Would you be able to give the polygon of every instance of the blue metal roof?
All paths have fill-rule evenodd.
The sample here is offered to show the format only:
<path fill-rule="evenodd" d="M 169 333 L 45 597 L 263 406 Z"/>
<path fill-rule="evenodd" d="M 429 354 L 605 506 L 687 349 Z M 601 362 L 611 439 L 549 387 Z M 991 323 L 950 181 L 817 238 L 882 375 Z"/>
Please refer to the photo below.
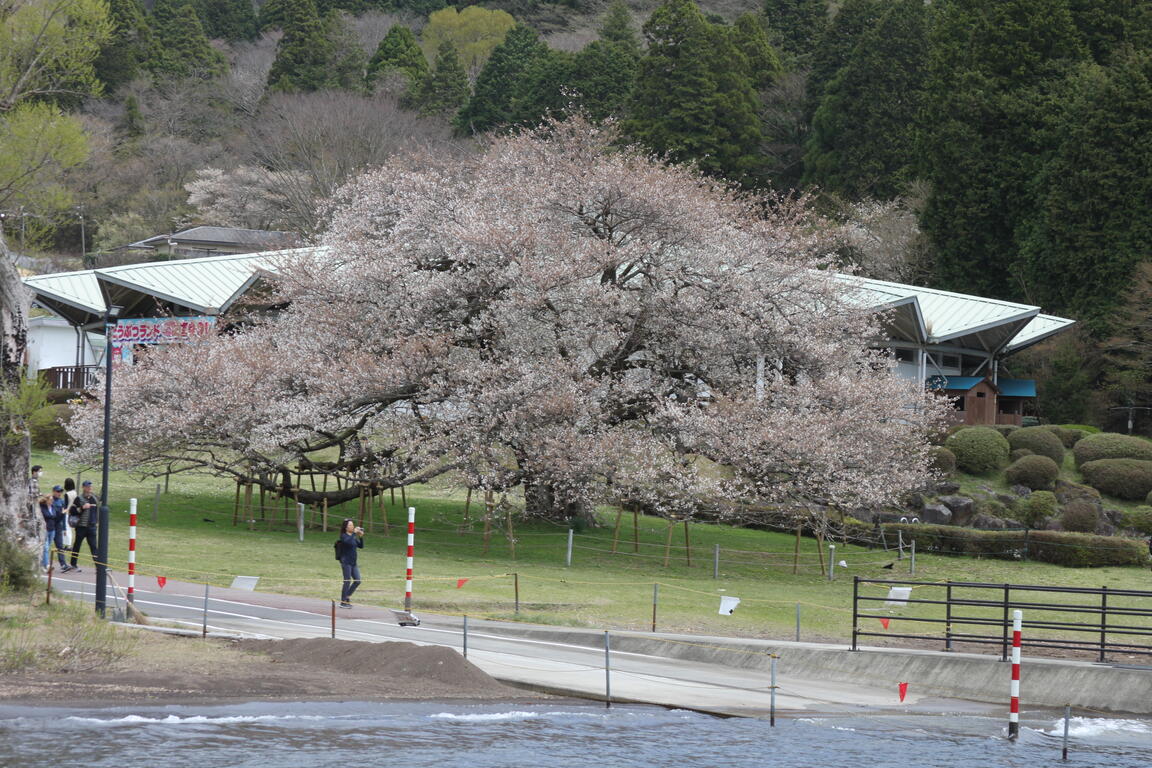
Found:
<path fill-rule="evenodd" d="M 1030 379 L 1017 379 L 999 378 L 997 384 L 1001 396 L 1018 397 L 1036 397 L 1036 388 L 1035 381 Z"/>
<path fill-rule="evenodd" d="M 979 383 L 985 380 L 984 377 L 976 376 L 951 376 L 935 375 L 928 378 L 926 382 L 927 387 L 931 389 L 937 389 L 953 391 L 967 391 Z"/>

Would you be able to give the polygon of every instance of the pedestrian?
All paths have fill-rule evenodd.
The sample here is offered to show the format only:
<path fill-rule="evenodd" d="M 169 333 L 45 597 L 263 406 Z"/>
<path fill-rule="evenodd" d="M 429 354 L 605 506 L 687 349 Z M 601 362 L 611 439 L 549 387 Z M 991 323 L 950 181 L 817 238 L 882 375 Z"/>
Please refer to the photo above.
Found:
<path fill-rule="evenodd" d="M 77 565 L 81 544 L 87 541 L 92 559 L 96 561 L 96 536 L 95 532 L 99 503 L 92 491 L 92 482 L 86 479 L 82 484 L 81 491 L 69 509 L 69 520 L 74 530 L 74 542 L 70 559 L 71 570 L 82 571 Z"/>
<path fill-rule="evenodd" d="M 66 563 L 64 553 L 65 548 L 64 533 L 67 527 L 67 508 L 63 494 L 64 490 L 62 486 L 55 485 L 49 498 L 49 508 L 50 516 L 45 518 L 48 532 L 44 550 L 44 566 L 46 570 L 51 563 L 52 548 L 54 548 L 63 573 L 72 569 Z"/>
<path fill-rule="evenodd" d="M 355 521 L 351 519 L 345 519 L 342 524 L 340 538 L 336 544 L 337 552 L 337 558 L 340 562 L 342 567 L 343 581 L 340 604 L 340 608 L 352 608 L 350 598 L 362 582 L 357 562 L 358 549 L 363 548 L 363 529 L 355 525 Z"/>
<path fill-rule="evenodd" d="M 28 482 L 28 504 L 27 509 L 29 513 L 34 515 L 38 507 L 41 496 L 39 485 L 39 478 L 42 472 L 42 467 L 39 465 L 33 465 L 30 469 L 30 474 Z"/>
<path fill-rule="evenodd" d="M 63 486 L 64 490 L 65 512 L 67 512 L 71 507 L 78 495 L 75 481 L 70 477 L 65 479 Z M 69 515 L 65 513 L 64 520 L 63 540 L 65 548 L 70 550 L 73 544 L 73 533 L 72 526 L 68 524 L 68 519 Z"/>

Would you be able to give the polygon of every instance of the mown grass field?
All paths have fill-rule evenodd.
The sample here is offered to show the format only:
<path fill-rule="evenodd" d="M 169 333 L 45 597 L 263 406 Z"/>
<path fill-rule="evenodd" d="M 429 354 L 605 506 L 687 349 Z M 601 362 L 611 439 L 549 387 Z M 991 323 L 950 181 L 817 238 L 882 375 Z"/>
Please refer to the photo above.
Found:
<path fill-rule="evenodd" d="M 794 637 L 796 605 L 800 603 L 802 639 L 844 641 L 851 637 L 852 577 L 910 580 L 910 561 L 884 551 L 836 543 L 835 560 L 847 563 L 831 582 L 822 572 L 815 540 L 803 538 L 797 556 L 795 535 L 697 523 L 689 527 L 690 547 L 686 549 L 683 524 L 670 531 L 662 519 L 640 516 L 637 543 L 633 542 L 632 515 L 625 514 L 616 552 L 612 552 L 616 511 L 601 509 L 598 526 L 575 534 L 571 568 L 565 566 L 568 530 L 548 523 L 515 521 L 511 541 L 502 519 L 494 520 L 487 548 L 483 537 L 483 507 L 474 501 L 466 524 L 463 493 L 448 487 L 419 486 L 408 493 L 408 503 L 417 508 L 414 607 L 421 612 L 614 629 L 649 630 L 652 622 L 654 584 L 659 584 L 657 626 L 659 630 L 787 639 Z M 113 472 L 110 562 L 115 570 L 126 570 L 129 497 L 138 497 L 137 588 L 154 589 L 156 576 L 227 586 L 235 575 L 260 576 L 258 590 L 325 598 L 338 597 L 340 571 L 331 550 L 340 516 L 359 516 L 355 501 L 332 511 L 333 527 L 327 533 L 312 527 L 299 542 L 294 521 L 283 523 L 280 504 L 270 501 L 263 522 L 232 525 L 235 486 L 209 477 L 174 475 L 153 521 L 153 501 L 157 482 Z M 1038 563 L 917 555 L 916 581 L 967 581 L 1152 590 L 1152 572 L 1141 567 L 1076 569 Z M 387 535 L 378 503 L 360 560 L 364 579 L 358 602 L 398 608 L 403 599 L 407 517 L 398 493 L 394 505 L 386 495 Z M 943 629 L 900 619 L 939 614 L 936 605 L 886 609 L 878 602 L 873 610 L 894 617 L 887 631 L 941 637 Z M 61 482 L 66 474 L 51 454 L 37 453 L 33 461 L 46 467 L 42 484 Z M 732 616 L 717 615 L 720 596 L 740 596 L 742 603 Z M 861 594 L 883 596 L 887 588 L 870 585 Z M 943 590 L 923 588 L 915 596 L 939 597 Z M 714 578 L 714 555 L 719 545 L 719 570 Z M 519 585 L 519 613 L 515 613 L 516 581 Z M 868 628 L 876 630 L 880 622 L 870 618 Z"/>

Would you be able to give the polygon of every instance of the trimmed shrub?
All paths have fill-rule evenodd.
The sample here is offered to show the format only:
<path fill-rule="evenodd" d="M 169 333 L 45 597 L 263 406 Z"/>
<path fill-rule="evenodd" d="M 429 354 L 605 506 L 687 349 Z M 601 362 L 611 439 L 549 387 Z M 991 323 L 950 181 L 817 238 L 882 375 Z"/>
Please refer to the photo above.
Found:
<path fill-rule="evenodd" d="M 1100 433 L 1093 435 L 1088 435 L 1075 444 L 1073 451 L 1077 468 L 1088 462 L 1104 459 L 1135 459 L 1152 462 L 1152 442 L 1136 437 L 1114 433 Z"/>
<path fill-rule="evenodd" d="M 1085 463 L 1080 468 L 1086 482 L 1092 487 L 1104 494 L 1123 499 L 1145 501 L 1152 490 L 1152 462 L 1133 459 L 1102 459 Z"/>
<path fill-rule="evenodd" d="M 1055 425 L 1047 425 L 1044 428 L 1052 432 L 1061 442 L 1065 448 L 1071 448 L 1088 433 L 1079 429 Z"/>
<path fill-rule="evenodd" d="M 950 475 L 955 472 L 957 465 L 957 460 L 952 451 L 942 446 L 935 446 L 930 449 L 931 465 L 932 469 L 944 475 Z"/>
<path fill-rule="evenodd" d="M 1101 433 L 1101 429 L 1095 426 L 1078 424 L 1063 424 L 1062 427 L 1083 432 L 1085 436 L 1095 434 Z"/>
<path fill-rule="evenodd" d="M 1054 493 L 1047 491 L 1034 491 L 1017 506 L 1017 519 L 1031 529 L 1040 527 L 1047 518 L 1054 517 L 1060 509 Z"/>
<path fill-rule="evenodd" d="M 1045 455 L 1022 456 L 1005 470 L 1006 481 L 1011 485 L 1023 485 L 1033 490 L 1040 490 L 1052 488 L 1056 479 L 1059 475 L 1059 466 L 1049 457 Z"/>
<path fill-rule="evenodd" d="M 902 531 L 905 543 L 915 540 L 918 552 L 977 556 L 1008 560 L 1033 560 L 1074 567 L 1086 567 L 1144 565 L 1148 558 L 1148 549 L 1143 541 L 1114 537 L 1106 537 L 1056 531 L 985 531 L 949 526 L 889 524 L 884 526 L 884 532 L 889 548 L 895 548 L 897 541 L 897 531 Z"/>
<path fill-rule="evenodd" d="M 1050 457 L 1057 467 L 1062 466 L 1064 459 L 1064 446 L 1059 437 L 1046 427 L 1026 427 L 1017 430 L 1007 437 L 1011 449 L 1027 449 L 1038 455 Z"/>
<path fill-rule="evenodd" d="M 71 418 L 72 414 L 71 407 L 65 403 L 58 405 L 49 405 L 37 412 L 37 417 L 32 421 L 31 436 L 31 444 L 33 448 L 40 450 L 51 450 L 59 445 L 72 445 L 73 441 L 66 429 L 65 425 Z"/>
<path fill-rule="evenodd" d="M 991 427 L 1001 434 L 1007 437 L 1021 427 L 1014 425 L 1008 425 L 995 425 Z"/>
<path fill-rule="evenodd" d="M 1004 467 L 1008 462 L 1010 450 L 1008 440 L 995 430 L 988 427 L 969 427 L 953 434 L 947 439 L 945 446 L 955 455 L 958 467 L 966 472 L 974 474 L 986 474 Z"/>
<path fill-rule="evenodd" d="M 1010 456 L 1010 461 L 1014 463 L 1027 456 L 1031 456 L 1035 455 L 1032 450 L 1022 448 L 1011 451 Z"/>
<path fill-rule="evenodd" d="M 36 554 L 23 550 L 13 541 L 6 537 L 0 537 L 0 588 L 7 589 L 20 593 L 25 593 L 35 589 L 40 585 Z"/>
<path fill-rule="evenodd" d="M 1061 525 L 1064 531 L 1090 533 L 1095 532 L 1099 519 L 1099 511 L 1095 506 L 1087 502 L 1078 501 L 1065 505 L 1061 517 Z"/>
<path fill-rule="evenodd" d="M 1152 535 L 1152 507 L 1146 506 L 1139 506 L 1124 512 L 1121 523 L 1124 527 L 1136 530 L 1146 534 Z"/>

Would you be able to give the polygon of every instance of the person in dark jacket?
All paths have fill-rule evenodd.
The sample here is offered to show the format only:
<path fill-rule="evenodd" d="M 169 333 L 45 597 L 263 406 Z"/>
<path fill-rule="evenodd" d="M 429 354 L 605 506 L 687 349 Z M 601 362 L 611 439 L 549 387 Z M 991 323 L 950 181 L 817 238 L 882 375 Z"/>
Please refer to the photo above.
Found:
<path fill-rule="evenodd" d="M 53 488 L 51 497 L 45 497 L 47 508 L 41 502 L 41 511 L 45 520 L 47 533 L 43 556 L 43 565 L 46 570 L 51 563 L 52 548 L 54 548 L 62 571 L 66 572 L 71 569 L 66 563 L 64 555 L 64 531 L 67 525 L 66 519 L 67 513 L 62 486 L 57 485 Z"/>
<path fill-rule="evenodd" d="M 352 608 L 350 598 L 361 583 L 361 577 L 357 562 L 358 549 L 363 548 L 363 529 L 355 525 L 355 521 L 351 519 L 345 519 L 342 524 L 340 538 L 338 544 L 338 558 L 342 566 L 343 578 L 340 608 Z"/>
<path fill-rule="evenodd" d="M 70 559 L 71 570 L 80 571 L 77 564 L 81 544 L 86 540 L 94 563 L 96 556 L 96 528 L 99 503 L 92 490 L 92 481 L 85 480 L 82 484 L 81 492 L 69 509 L 69 515 L 77 515 L 77 522 L 74 528 L 74 543 Z"/>

